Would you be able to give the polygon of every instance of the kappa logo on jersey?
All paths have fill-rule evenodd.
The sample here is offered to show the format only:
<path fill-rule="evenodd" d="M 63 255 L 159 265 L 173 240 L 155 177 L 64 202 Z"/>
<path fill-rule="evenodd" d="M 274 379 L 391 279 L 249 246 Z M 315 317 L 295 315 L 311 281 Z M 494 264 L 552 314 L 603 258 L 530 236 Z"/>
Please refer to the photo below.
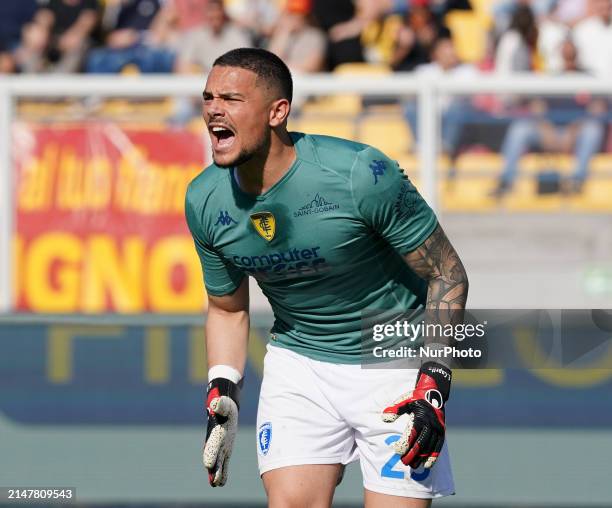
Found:
<path fill-rule="evenodd" d="M 259 426 L 258 437 L 258 447 L 261 454 L 266 456 L 269 451 L 272 435 L 272 426 L 271 422 L 266 422 Z"/>
<path fill-rule="evenodd" d="M 219 225 L 226 226 L 233 224 L 237 224 L 237 222 L 230 216 L 228 211 L 226 210 L 227 211 L 219 210 L 219 215 L 215 224 L 213 225 L 215 226 Z"/>
<path fill-rule="evenodd" d="M 374 160 L 370 163 L 369 167 L 374 177 L 374 184 L 378 184 L 378 177 L 384 175 L 387 166 L 385 160 Z"/>
<path fill-rule="evenodd" d="M 293 216 L 297 218 L 305 215 L 321 213 L 339 209 L 340 205 L 331 203 L 327 201 L 324 197 L 317 193 L 312 201 L 303 206 L 293 213 Z"/>
<path fill-rule="evenodd" d="M 251 221 L 259 235 L 267 241 L 270 241 L 274 238 L 276 229 L 276 223 L 274 215 L 270 212 L 259 212 L 250 215 Z"/>

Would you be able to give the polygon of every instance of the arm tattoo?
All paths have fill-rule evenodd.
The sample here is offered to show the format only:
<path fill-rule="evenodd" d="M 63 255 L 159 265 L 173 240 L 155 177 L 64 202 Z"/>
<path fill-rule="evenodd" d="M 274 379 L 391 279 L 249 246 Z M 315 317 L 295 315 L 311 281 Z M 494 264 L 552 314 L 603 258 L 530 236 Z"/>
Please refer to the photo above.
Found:
<path fill-rule="evenodd" d="M 468 279 L 461 260 L 439 224 L 434 231 L 420 247 L 406 255 L 405 259 L 411 269 L 420 277 L 428 281 L 428 290 L 426 308 L 430 320 L 442 324 L 450 323 L 455 324 L 463 321 L 463 313 L 466 303 L 468 291 Z"/>

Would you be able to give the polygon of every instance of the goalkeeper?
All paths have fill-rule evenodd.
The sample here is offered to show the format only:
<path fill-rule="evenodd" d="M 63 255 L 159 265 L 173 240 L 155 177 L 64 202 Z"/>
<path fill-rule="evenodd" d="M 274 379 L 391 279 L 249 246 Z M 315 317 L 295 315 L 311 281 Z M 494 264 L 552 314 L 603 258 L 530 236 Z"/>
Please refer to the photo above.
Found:
<path fill-rule="evenodd" d="M 270 506 L 329 506 L 345 464 L 359 459 L 363 476 L 366 507 L 428 507 L 434 498 L 455 493 L 445 438 L 445 405 L 450 393 L 451 371 L 443 364 L 427 362 L 418 369 L 361 369 L 361 319 L 364 309 L 429 309 L 436 315 L 441 309 L 451 322 L 465 307 L 468 285 L 465 270 L 434 214 L 396 163 L 373 147 L 342 139 L 286 131 L 292 96 L 292 80 L 286 65 L 274 55 L 261 49 L 235 49 L 216 59 L 203 93 L 203 114 L 211 139 L 214 163 L 192 181 L 186 195 L 186 217 L 202 264 L 209 301 L 206 338 L 209 365 L 208 426 L 203 460 L 213 487 L 225 484 L 238 418 L 240 389 L 246 357 L 249 326 L 249 276 L 254 277 L 271 304 L 275 318 L 266 355 L 258 410 L 257 439 L 259 467 Z"/>

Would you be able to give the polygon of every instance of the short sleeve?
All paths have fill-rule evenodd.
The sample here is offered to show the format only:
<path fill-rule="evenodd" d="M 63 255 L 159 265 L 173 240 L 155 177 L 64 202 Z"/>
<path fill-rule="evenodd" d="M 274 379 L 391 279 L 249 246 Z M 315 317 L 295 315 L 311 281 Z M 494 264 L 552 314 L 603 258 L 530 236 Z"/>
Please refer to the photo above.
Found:
<path fill-rule="evenodd" d="M 422 197 L 409 179 L 399 167 L 398 163 L 390 159 L 378 150 L 369 147 L 360 152 L 351 172 L 351 188 L 354 202 L 358 212 L 367 225 L 388 242 L 399 254 L 403 255 L 416 249 L 427 239 L 437 226 L 437 219 L 433 211 Z"/>
<path fill-rule="evenodd" d="M 221 296 L 233 293 L 239 286 L 244 276 L 243 272 L 238 269 L 234 266 L 212 247 L 206 239 L 204 233 L 204 229 L 201 222 L 198 218 L 187 196 L 185 203 L 185 211 L 186 221 L 194 241 L 196 251 L 199 257 L 203 272 L 205 286 L 208 293 L 214 296 Z"/>

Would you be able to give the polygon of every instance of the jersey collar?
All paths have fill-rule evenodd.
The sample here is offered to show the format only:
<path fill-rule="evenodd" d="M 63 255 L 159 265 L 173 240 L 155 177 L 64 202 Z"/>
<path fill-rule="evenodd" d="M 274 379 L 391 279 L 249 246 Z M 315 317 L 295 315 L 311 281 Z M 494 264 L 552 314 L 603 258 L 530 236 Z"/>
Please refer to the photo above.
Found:
<path fill-rule="evenodd" d="M 258 195 L 248 194 L 241 189 L 237 181 L 236 168 L 234 167 L 229 171 L 229 175 L 232 187 L 238 194 L 258 201 L 262 201 L 282 187 L 285 182 L 291 178 L 299 166 L 302 160 L 315 160 L 314 148 L 308 140 L 306 134 L 295 132 L 289 132 L 290 136 L 294 144 L 296 155 L 295 161 L 288 170 L 272 187 L 262 194 Z"/>

